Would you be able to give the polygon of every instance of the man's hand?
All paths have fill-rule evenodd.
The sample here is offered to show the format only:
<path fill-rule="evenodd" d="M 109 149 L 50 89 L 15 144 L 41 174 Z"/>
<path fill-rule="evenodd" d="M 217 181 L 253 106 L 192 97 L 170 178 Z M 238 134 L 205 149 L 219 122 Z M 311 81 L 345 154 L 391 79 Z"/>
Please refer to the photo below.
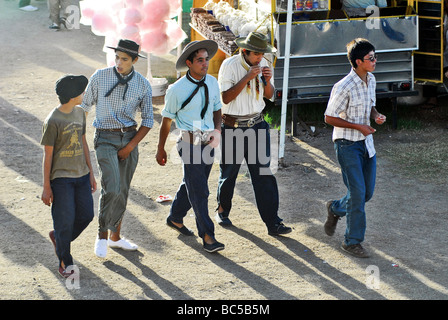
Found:
<path fill-rule="evenodd" d="M 359 126 L 358 130 L 365 136 L 367 136 L 376 132 L 376 129 L 368 125 L 359 125 Z"/>
<path fill-rule="evenodd" d="M 157 163 L 162 166 L 166 166 L 165 165 L 167 162 L 167 155 L 165 150 L 163 149 L 161 149 L 157 151 L 156 158 Z"/>
<path fill-rule="evenodd" d="M 122 161 L 126 160 L 129 156 L 133 149 L 128 145 L 118 151 L 118 157 L 120 161 Z"/>
<path fill-rule="evenodd" d="M 213 131 L 209 133 L 207 137 L 208 141 L 208 145 L 214 148 L 218 147 L 220 145 L 221 137 L 221 133 L 219 130 L 215 129 Z"/>
<path fill-rule="evenodd" d="M 386 116 L 382 114 L 378 114 L 375 118 L 375 122 L 380 125 L 382 125 L 385 121 L 386 123 Z"/>

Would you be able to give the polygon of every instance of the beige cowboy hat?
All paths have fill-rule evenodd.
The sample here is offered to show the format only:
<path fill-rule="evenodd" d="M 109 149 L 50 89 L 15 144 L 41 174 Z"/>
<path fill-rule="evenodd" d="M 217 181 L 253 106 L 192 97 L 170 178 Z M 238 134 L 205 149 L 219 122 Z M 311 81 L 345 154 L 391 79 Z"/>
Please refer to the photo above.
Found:
<path fill-rule="evenodd" d="M 268 40 L 266 36 L 258 32 L 250 32 L 247 37 L 241 37 L 236 39 L 235 41 L 239 48 L 241 48 L 249 50 L 254 52 L 267 53 L 273 53 L 277 51 L 276 48 L 275 48 L 268 44 Z"/>
<path fill-rule="evenodd" d="M 206 49 L 209 55 L 210 60 L 214 55 L 215 55 L 218 49 L 218 45 L 215 41 L 211 40 L 204 40 L 200 41 L 193 41 L 186 45 L 182 52 L 182 53 L 177 60 L 176 66 L 176 70 L 181 71 L 187 71 L 188 69 L 187 65 L 186 64 L 186 60 L 190 54 L 200 49 Z"/>

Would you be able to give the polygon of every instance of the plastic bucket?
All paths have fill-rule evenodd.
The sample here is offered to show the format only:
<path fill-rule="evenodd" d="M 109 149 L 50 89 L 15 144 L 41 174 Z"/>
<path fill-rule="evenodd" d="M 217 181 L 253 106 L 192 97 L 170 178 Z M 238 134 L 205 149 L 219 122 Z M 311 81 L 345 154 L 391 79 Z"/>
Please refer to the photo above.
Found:
<path fill-rule="evenodd" d="M 166 95 L 165 94 L 167 88 L 168 82 L 169 81 L 165 78 L 153 78 L 153 80 L 151 84 L 152 88 L 152 94 L 154 97 Z"/>

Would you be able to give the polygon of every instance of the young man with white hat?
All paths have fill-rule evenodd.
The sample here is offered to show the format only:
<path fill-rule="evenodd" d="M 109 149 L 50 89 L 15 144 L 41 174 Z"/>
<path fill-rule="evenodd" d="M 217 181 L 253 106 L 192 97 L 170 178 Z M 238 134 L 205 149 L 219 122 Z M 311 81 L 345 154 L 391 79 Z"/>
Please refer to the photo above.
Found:
<path fill-rule="evenodd" d="M 291 228 L 285 226 L 278 215 L 279 197 L 276 179 L 270 169 L 270 145 L 269 124 L 264 121 L 262 112 L 265 107 L 264 98 L 271 99 L 274 93 L 273 78 L 273 72 L 264 56 L 265 53 L 274 53 L 276 49 L 269 45 L 266 36 L 257 32 L 252 32 L 246 37 L 235 40 L 240 49 L 240 53 L 224 60 L 220 68 L 218 78 L 223 105 L 222 126 L 222 156 L 217 194 L 218 208 L 216 219 L 220 225 L 225 226 L 233 225 L 229 218 L 236 180 L 243 159 L 245 159 L 249 170 L 259 213 L 268 230 L 269 235 L 282 235 L 291 232 Z"/>
<path fill-rule="evenodd" d="M 99 230 L 94 249 L 95 254 L 101 258 L 105 258 L 107 253 L 107 246 L 131 251 L 139 249 L 137 245 L 120 236 L 122 221 L 127 205 L 128 194 L 132 178 L 136 169 L 139 155 L 138 144 L 147 134 L 153 125 L 152 89 L 148 80 L 133 68 L 140 56 L 138 44 L 130 40 L 120 40 L 117 47 L 108 47 L 116 51 L 115 66 L 98 70 L 93 74 L 87 87 L 82 106 L 86 112 L 90 112 L 95 104 L 96 111 L 93 123 L 95 130 L 94 146 L 101 175 L 101 193 L 99 201 Z M 137 130 L 136 112 L 141 113 L 141 125 Z M 108 230 L 112 231 L 108 239 Z"/>
<path fill-rule="evenodd" d="M 208 205 L 208 179 L 213 164 L 214 148 L 219 146 L 221 121 L 221 104 L 217 80 L 212 76 L 207 74 L 210 59 L 214 56 L 219 46 L 212 40 L 190 42 L 184 49 L 176 64 L 176 70 L 188 72 L 168 88 L 165 97 L 165 106 L 162 112 L 163 116 L 156 159 L 159 164 L 163 166 L 167 163 L 167 154 L 165 150 L 165 144 L 170 131 L 173 118 L 181 134 L 177 143 L 177 148 L 182 160 L 184 176 L 171 207 L 167 220 L 167 224 L 184 235 L 193 235 L 192 231 L 184 226 L 183 219 L 186 215 L 188 210 L 192 208 L 195 214 L 199 236 L 203 239 L 203 247 L 208 253 L 224 250 L 224 245 L 215 239 L 214 225 L 209 216 Z"/>

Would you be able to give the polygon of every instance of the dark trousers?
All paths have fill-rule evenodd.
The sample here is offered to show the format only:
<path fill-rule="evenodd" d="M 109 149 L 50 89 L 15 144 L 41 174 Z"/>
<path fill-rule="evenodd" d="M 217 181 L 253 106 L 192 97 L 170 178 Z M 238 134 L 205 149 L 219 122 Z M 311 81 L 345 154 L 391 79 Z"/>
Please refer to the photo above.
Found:
<path fill-rule="evenodd" d="M 174 222 L 179 223 L 183 223 L 183 219 L 186 215 L 188 211 L 192 208 L 195 214 L 198 233 L 201 238 L 206 234 L 214 239 L 214 225 L 209 216 L 208 203 L 209 190 L 208 185 L 208 180 L 213 163 L 214 150 L 210 146 L 189 144 L 189 142 L 179 141 L 177 144 L 178 152 L 182 159 L 183 171 L 184 176 L 172 204 L 170 211 L 169 219 Z"/>
<path fill-rule="evenodd" d="M 19 3 L 19 8 L 20 8 L 30 5 L 31 0 L 20 0 Z"/>
<path fill-rule="evenodd" d="M 249 170 L 258 210 L 263 221 L 269 229 L 283 220 L 278 217 L 279 197 L 276 179 L 269 168 L 271 155 L 270 152 L 270 142 L 269 125 L 265 120 L 249 128 L 239 128 L 235 129 L 228 126 L 222 125 L 221 149 L 222 155 L 220 166 L 220 175 L 218 183 L 217 198 L 217 202 L 225 211 L 221 214 L 226 218 L 229 214 L 232 206 L 232 202 L 236 181 L 243 159 L 245 160 Z"/>
<path fill-rule="evenodd" d="M 89 174 L 79 178 L 57 178 L 50 181 L 54 199 L 51 207 L 56 245 L 56 253 L 60 261 L 64 262 L 65 266 L 73 265 L 73 259 L 70 252 L 71 242 L 75 240 L 89 224 L 92 220 L 94 216 L 93 200 L 90 183 Z"/>

